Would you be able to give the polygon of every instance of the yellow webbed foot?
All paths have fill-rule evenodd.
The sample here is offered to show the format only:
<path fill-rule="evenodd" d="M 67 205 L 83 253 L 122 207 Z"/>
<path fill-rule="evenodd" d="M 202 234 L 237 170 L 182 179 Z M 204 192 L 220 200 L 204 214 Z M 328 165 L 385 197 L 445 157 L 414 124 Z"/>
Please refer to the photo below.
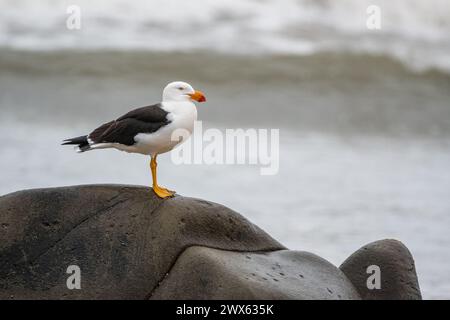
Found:
<path fill-rule="evenodd" d="M 173 195 L 177 192 L 163 187 L 158 187 L 161 189 L 162 189 L 167 192 L 172 194 Z"/>
<path fill-rule="evenodd" d="M 175 191 L 172 191 L 162 187 L 157 186 L 153 186 L 153 190 L 158 197 L 162 198 L 173 197 L 175 193 Z"/>

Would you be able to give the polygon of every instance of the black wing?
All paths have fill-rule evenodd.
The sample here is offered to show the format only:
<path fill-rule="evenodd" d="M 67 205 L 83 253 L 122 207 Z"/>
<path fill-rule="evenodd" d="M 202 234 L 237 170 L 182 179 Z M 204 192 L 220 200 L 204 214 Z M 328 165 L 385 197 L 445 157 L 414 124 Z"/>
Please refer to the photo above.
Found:
<path fill-rule="evenodd" d="M 133 110 L 113 121 L 104 124 L 93 131 L 88 137 L 93 143 L 118 143 L 126 145 L 131 145 L 135 144 L 134 137 L 140 133 L 152 133 L 171 122 L 167 118 L 168 112 L 162 109 L 160 104 L 150 106 L 144 107 Z"/>

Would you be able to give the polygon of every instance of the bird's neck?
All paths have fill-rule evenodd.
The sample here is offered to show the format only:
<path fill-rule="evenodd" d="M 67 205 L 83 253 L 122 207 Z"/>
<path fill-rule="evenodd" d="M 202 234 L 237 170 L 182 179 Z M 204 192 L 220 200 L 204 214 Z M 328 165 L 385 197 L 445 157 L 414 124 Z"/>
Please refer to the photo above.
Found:
<path fill-rule="evenodd" d="M 190 101 L 163 101 L 162 103 L 162 107 L 165 111 L 177 114 L 180 114 L 189 113 L 196 109 L 196 107 L 194 103 Z"/>

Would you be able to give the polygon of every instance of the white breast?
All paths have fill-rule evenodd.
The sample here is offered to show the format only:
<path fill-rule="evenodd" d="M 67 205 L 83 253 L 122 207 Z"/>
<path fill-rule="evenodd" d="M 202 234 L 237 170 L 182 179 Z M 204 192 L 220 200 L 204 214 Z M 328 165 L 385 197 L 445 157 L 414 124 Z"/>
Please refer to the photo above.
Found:
<path fill-rule="evenodd" d="M 176 129 L 181 129 L 189 135 L 193 132 L 194 123 L 197 119 L 197 110 L 195 104 L 189 101 L 185 101 L 181 102 L 162 102 L 162 108 L 169 113 L 167 117 L 170 122 L 169 124 L 162 127 L 157 131 L 149 134 L 145 133 L 138 134 L 135 138 L 136 144 L 133 146 L 136 152 L 148 155 L 154 155 L 164 153 L 170 151 L 177 145 L 185 140 L 177 141 L 173 141 L 172 135 Z"/>

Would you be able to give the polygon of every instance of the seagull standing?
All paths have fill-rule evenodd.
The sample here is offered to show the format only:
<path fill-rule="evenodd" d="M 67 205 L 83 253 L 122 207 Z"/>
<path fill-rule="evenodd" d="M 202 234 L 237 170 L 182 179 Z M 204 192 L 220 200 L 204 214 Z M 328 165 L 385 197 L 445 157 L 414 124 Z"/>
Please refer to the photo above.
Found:
<path fill-rule="evenodd" d="M 204 93 L 194 90 L 192 86 L 185 82 L 177 81 L 168 84 L 163 91 L 162 102 L 133 110 L 115 120 L 105 123 L 87 135 L 64 140 L 62 145 L 77 145 L 79 152 L 101 149 L 113 148 L 123 151 L 147 155 L 151 157 L 150 165 L 152 176 L 154 192 L 161 198 L 172 197 L 175 192 L 159 186 L 157 182 L 157 155 L 167 152 L 185 140 L 186 136 L 178 140 L 172 139 L 172 133 L 179 128 L 190 135 L 193 131 L 194 123 L 197 119 L 197 109 L 193 101 L 200 102 L 206 101 Z"/>

